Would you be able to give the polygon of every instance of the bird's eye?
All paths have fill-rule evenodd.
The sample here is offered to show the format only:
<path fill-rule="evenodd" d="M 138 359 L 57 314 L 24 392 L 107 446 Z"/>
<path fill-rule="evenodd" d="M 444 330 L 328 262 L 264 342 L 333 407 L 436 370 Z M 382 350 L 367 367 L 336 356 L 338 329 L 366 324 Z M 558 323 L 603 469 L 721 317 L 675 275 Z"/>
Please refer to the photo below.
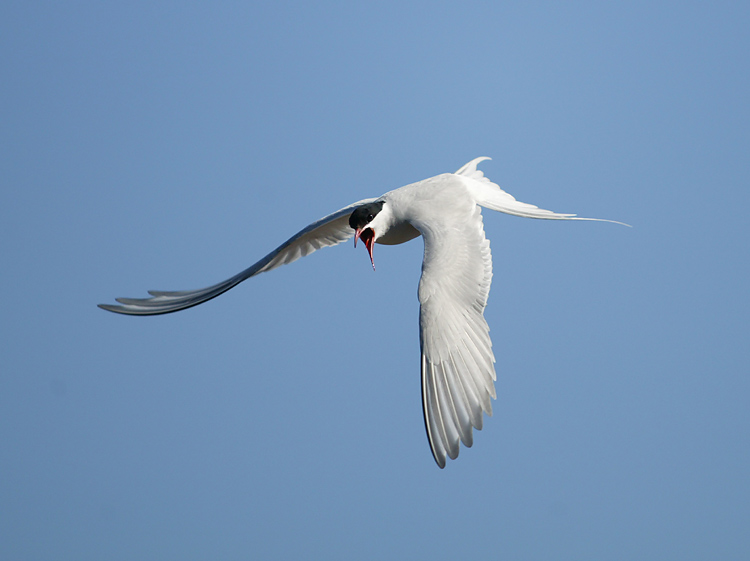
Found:
<path fill-rule="evenodd" d="M 369 222 L 373 220 L 374 216 L 373 214 L 369 214 L 367 217 L 367 221 Z"/>

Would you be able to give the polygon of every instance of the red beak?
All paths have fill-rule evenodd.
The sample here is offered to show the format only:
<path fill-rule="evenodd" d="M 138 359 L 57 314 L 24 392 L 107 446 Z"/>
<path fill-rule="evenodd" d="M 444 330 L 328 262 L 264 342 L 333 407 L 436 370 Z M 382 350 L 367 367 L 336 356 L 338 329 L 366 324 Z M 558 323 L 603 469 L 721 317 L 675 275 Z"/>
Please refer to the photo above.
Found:
<path fill-rule="evenodd" d="M 367 228 L 363 229 L 358 228 L 355 232 L 354 243 L 356 248 L 357 241 L 361 238 L 367 249 L 370 257 L 373 268 L 375 270 L 373 255 L 372 250 L 373 252 L 374 240 L 375 236 L 374 232 L 371 228 Z"/>

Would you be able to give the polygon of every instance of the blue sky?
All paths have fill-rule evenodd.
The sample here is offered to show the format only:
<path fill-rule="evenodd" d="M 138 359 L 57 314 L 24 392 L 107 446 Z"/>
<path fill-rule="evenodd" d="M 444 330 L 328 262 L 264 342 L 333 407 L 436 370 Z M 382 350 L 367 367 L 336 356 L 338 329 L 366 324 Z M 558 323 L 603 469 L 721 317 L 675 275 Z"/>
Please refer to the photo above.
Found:
<path fill-rule="evenodd" d="M 750 247 L 747 212 L 750 201 L 750 8 L 742 2 L 420 3 L 53 3 L 5 2 L 0 9 L 0 237 L 2 308 L 0 358 L 0 557 L 7 560 L 258 559 L 747 559 L 750 554 L 750 345 Z M 519 199 L 551 210 L 626 221 L 634 227 L 527 220 L 484 211 L 494 259 L 493 287 L 486 313 L 497 357 L 498 399 L 475 443 L 442 471 L 434 465 L 424 431 L 420 401 L 417 289 L 422 243 L 376 248 L 378 271 L 373 273 L 364 249 L 345 244 L 254 279 L 201 307 L 158 318 L 133 318 L 104 313 L 95 304 L 156 289 L 193 289 L 224 279 L 249 265 L 304 225 L 344 205 L 446 171 L 485 154 L 484 173 Z"/>

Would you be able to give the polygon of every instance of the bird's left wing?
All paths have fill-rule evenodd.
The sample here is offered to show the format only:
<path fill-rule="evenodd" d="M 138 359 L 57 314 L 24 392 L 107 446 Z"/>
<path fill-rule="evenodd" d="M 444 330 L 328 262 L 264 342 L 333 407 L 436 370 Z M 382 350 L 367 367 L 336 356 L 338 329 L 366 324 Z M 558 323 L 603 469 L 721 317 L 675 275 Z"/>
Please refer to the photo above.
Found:
<path fill-rule="evenodd" d="M 348 223 L 348 216 L 360 205 L 372 202 L 377 199 L 365 199 L 343 208 L 307 226 L 253 265 L 229 279 L 205 288 L 186 291 L 149 291 L 151 298 L 116 298 L 121 305 L 100 304 L 99 308 L 118 313 L 132 315 L 154 315 L 170 313 L 192 307 L 216 297 L 244 281 L 262 272 L 266 272 L 294 261 L 324 247 L 336 245 L 351 238 L 354 233 Z"/>

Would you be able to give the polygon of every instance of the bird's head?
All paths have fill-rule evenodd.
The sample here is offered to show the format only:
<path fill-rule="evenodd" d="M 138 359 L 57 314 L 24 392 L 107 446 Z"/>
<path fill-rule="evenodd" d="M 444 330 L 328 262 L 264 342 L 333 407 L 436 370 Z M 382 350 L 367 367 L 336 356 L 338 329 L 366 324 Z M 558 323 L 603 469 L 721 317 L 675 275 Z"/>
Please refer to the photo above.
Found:
<path fill-rule="evenodd" d="M 360 238 L 367 248 L 374 270 L 373 247 L 376 239 L 384 235 L 389 228 L 387 216 L 388 212 L 382 212 L 386 201 L 375 201 L 375 202 L 364 204 L 353 211 L 349 218 L 349 224 L 351 228 L 355 230 L 354 242 L 356 247 L 357 242 Z"/>

